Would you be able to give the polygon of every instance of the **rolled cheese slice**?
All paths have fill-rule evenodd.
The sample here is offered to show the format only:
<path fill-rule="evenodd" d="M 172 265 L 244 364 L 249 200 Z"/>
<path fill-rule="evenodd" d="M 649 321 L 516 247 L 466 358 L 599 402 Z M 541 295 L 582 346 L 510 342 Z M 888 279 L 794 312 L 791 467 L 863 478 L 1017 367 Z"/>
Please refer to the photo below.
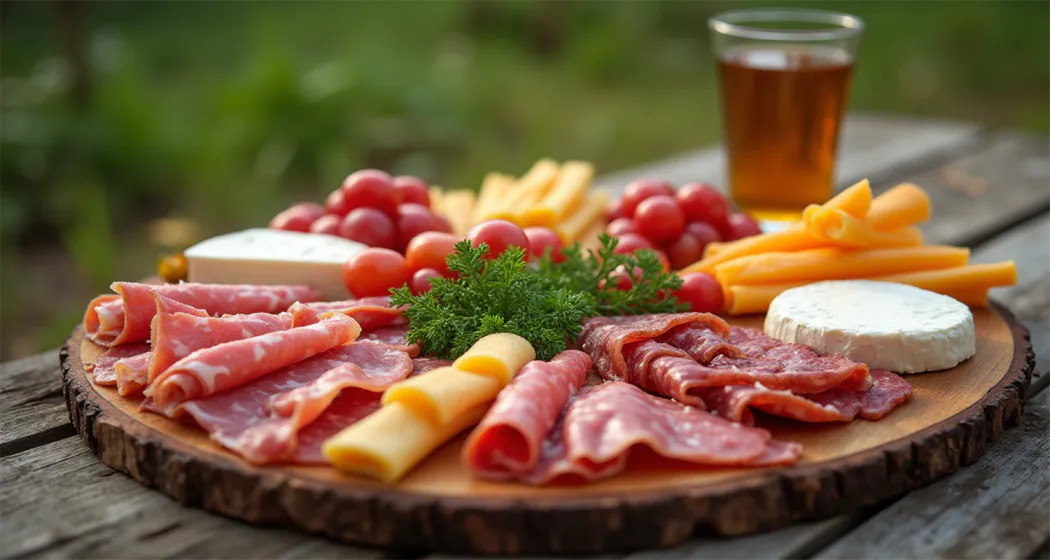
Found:
<path fill-rule="evenodd" d="M 483 337 L 453 363 L 453 367 L 459 370 L 496 379 L 504 386 L 508 384 L 513 376 L 527 363 L 535 359 L 535 351 L 529 342 L 520 336 L 509 333 L 495 333 Z"/>
<path fill-rule="evenodd" d="M 448 423 L 479 403 L 491 400 L 507 385 L 502 379 L 466 372 L 450 367 L 444 367 L 405 380 L 395 384 L 385 391 L 382 398 L 382 405 L 399 402 L 434 424 L 440 426 Z"/>
<path fill-rule="evenodd" d="M 821 354 L 841 353 L 874 369 L 883 369 L 900 373 L 916 373 L 950 368 L 973 356 L 976 350 L 976 333 L 972 314 L 965 304 L 946 296 L 904 284 L 863 280 L 820 282 L 786 290 L 775 298 L 770 305 L 764 327 L 766 334 L 781 341 L 805 344 Z"/>

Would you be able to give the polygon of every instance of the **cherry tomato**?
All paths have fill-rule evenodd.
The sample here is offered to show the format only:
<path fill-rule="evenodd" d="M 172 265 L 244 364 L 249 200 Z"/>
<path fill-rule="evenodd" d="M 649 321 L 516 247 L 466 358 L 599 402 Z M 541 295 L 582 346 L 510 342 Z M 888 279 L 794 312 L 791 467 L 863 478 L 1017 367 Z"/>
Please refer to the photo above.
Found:
<path fill-rule="evenodd" d="M 680 206 L 688 220 L 710 223 L 721 231 L 728 222 L 728 207 L 725 198 L 713 186 L 703 183 L 694 183 L 685 185 L 678 191 L 677 196 Z"/>
<path fill-rule="evenodd" d="M 628 233 L 618 237 L 619 242 L 614 250 L 615 254 L 632 254 L 639 249 L 654 249 L 652 243 L 644 237 L 635 233 Z"/>
<path fill-rule="evenodd" d="M 671 272 L 671 263 L 668 257 L 664 251 L 657 249 L 653 249 L 657 256 L 661 264 L 663 272 Z"/>
<path fill-rule="evenodd" d="M 460 239 L 452 234 L 443 232 L 432 231 L 419 234 L 408 243 L 406 251 L 406 259 L 410 270 L 417 271 L 424 269 L 438 270 L 443 276 L 448 276 L 450 272 L 447 267 L 446 259 L 454 250 L 454 246 Z"/>
<path fill-rule="evenodd" d="M 675 196 L 674 187 L 665 181 L 648 179 L 641 179 L 633 182 L 627 186 L 623 197 L 622 214 L 625 217 L 633 217 L 638 206 L 642 201 L 656 195 L 666 195 Z"/>
<path fill-rule="evenodd" d="M 441 219 L 427 207 L 416 203 L 406 203 L 397 206 L 397 228 L 399 232 L 399 248 L 405 248 L 409 242 L 419 234 L 430 231 L 441 231 L 446 230 Z"/>
<path fill-rule="evenodd" d="M 657 195 L 646 199 L 639 204 L 634 215 L 634 220 L 639 232 L 654 241 L 664 241 L 676 238 L 682 233 L 686 222 L 684 215 L 675 198 L 668 195 Z"/>
<path fill-rule="evenodd" d="M 351 174 L 343 181 L 342 188 L 347 208 L 351 210 L 358 208 L 374 208 L 390 216 L 395 216 L 398 206 L 392 178 L 386 173 L 380 170 L 366 169 Z"/>
<path fill-rule="evenodd" d="M 641 278 L 642 272 L 641 267 L 635 267 L 632 275 L 628 274 L 624 265 L 619 265 L 607 278 L 599 282 L 599 288 L 604 289 L 606 285 L 607 281 L 613 282 L 615 289 L 622 291 L 629 291 L 633 286 L 635 281 Z"/>
<path fill-rule="evenodd" d="M 718 229 L 714 226 L 705 222 L 692 222 L 686 225 L 685 232 L 694 235 L 700 243 L 702 251 L 709 243 L 722 241 L 723 239 Z"/>
<path fill-rule="evenodd" d="M 389 249 L 379 248 L 368 248 L 349 258 L 343 267 L 343 277 L 347 288 L 356 297 L 382 296 L 388 294 L 390 288 L 403 286 L 409 279 L 409 272 L 406 260 L 401 254 Z"/>
<path fill-rule="evenodd" d="M 449 233 L 453 233 L 453 228 L 448 218 L 441 214 L 436 212 L 432 212 L 437 225 L 435 230 L 444 232 Z"/>
<path fill-rule="evenodd" d="M 762 233 L 760 226 L 755 219 L 748 215 L 743 213 L 734 213 L 729 218 L 729 226 L 728 230 L 731 234 L 734 240 L 749 236 L 758 235 Z"/>
<path fill-rule="evenodd" d="M 330 193 L 325 202 L 325 208 L 328 213 L 340 216 L 344 216 L 349 213 L 350 209 L 347 205 L 344 190 L 340 187 Z"/>
<path fill-rule="evenodd" d="M 305 232 L 309 231 L 311 224 L 325 214 L 324 208 L 315 203 L 300 203 L 292 206 L 275 216 L 270 222 L 269 227 L 273 229 L 292 231 Z"/>
<path fill-rule="evenodd" d="M 338 234 L 342 237 L 356 241 L 374 247 L 381 247 L 391 249 L 396 247 L 397 239 L 397 233 L 394 222 L 385 214 L 375 208 L 356 208 L 345 217 L 339 225 Z"/>
<path fill-rule="evenodd" d="M 430 291 L 432 287 L 429 281 L 432 278 L 441 278 L 442 274 L 438 270 L 431 268 L 423 268 L 418 270 L 414 273 L 409 281 L 409 288 L 412 294 L 417 295 Z"/>
<path fill-rule="evenodd" d="M 700 312 L 716 313 L 722 311 L 724 300 L 722 288 L 712 275 L 702 272 L 682 274 L 682 287 L 673 294 L 683 303 L 689 304 L 691 311 Z"/>
<path fill-rule="evenodd" d="M 471 241 L 472 246 L 477 247 L 483 243 L 487 245 L 489 250 L 483 258 L 494 259 L 510 246 L 517 246 L 524 249 L 526 262 L 529 257 L 530 242 L 525 233 L 520 227 L 506 220 L 489 220 L 474 226 L 467 234 L 467 239 Z"/>
<path fill-rule="evenodd" d="M 674 270 L 681 269 L 701 259 L 703 254 L 703 246 L 697 236 L 685 230 L 680 237 L 668 246 L 667 250 L 667 254 Z"/>
<path fill-rule="evenodd" d="M 420 204 L 429 208 L 430 206 L 429 192 L 427 183 L 418 177 L 410 176 L 397 176 L 392 181 L 395 196 L 398 204 L 405 203 L 413 203 Z"/>
<path fill-rule="evenodd" d="M 606 231 L 610 236 L 617 237 L 627 233 L 639 233 L 635 222 L 630 218 L 622 217 L 614 220 L 609 223 L 606 228 Z"/>
<path fill-rule="evenodd" d="M 623 199 L 618 197 L 610 200 L 605 207 L 604 212 L 605 219 L 607 223 L 612 222 L 617 219 L 624 217 L 623 206 Z"/>
<path fill-rule="evenodd" d="M 545 227 L 536 226 L 526 228 L 525 227 L 524 232 L 529 242 L 529 251 L 532 256 L 537 258 L 543 256 L 549 249 L 551 256 L 551 260 L 556 263 L 564 262 L 565 258 L 562 253 L 563 243 L 561 237 L 553 229 Z"/>
<path fill-rule="evenodd" d="M 318 233 L 332 235 L 338 235 L 338 230 L 343 218 L 341 216 L 334 214 L 326 214 L 319 218 L 310 226 L 309 231 L 313 233 Z"/>

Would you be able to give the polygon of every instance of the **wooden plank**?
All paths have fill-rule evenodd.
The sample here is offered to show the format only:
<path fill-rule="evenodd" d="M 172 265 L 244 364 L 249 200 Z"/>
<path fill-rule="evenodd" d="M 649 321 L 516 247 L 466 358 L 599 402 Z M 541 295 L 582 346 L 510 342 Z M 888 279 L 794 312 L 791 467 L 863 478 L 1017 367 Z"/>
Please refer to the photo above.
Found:
<path fill-rule="evenodd" d="M 1050 448 L 1045 443 L 1045 436 L 1050 425 L 1050 391 L 1044 390 L 1029 401 L 1020 428 L 1007 431 L 980 461 L 950 477 L 906 496 L 816 555 L 820 559 L 857 558 L 1027 558 L 1037 553 L 1050 536 L 1045 514 L 1050 510 L 1050 480 L 1045 469 L 1050 462 Z"/>
<path fill-rule="evenodd" d="M 322 557 L 382 558 L 391 556 L 386 552 L 342 545 L 322 538 L 279 529 L 254 527 L 206 513 L 200 510 L 180 507 L 158 492 L 147 490 L 134 481 L 104 466 L 78 438 L 66 438 L 0 460 L 0 476 L 4 481 L 0 493 L 4 508 L 4 521 L 0 526 L 0 557 L 134 558 L 161 557 L 313 558 Z"/>
<path fill-rule="evenodd" d="M 929 119 L 919 119 L 873 114 L 853 114 L 848 117 L 844 126 L 835 181 L 840 188 L 866 176 L 877 182 L 889 173 L 897 173 L 937 157 L 967 149 L 978 142 L 980 127 L 976 125 Z M 599 177 L 594 184 L 618 191 L 635 179 L 646 177 L 662 178 L 676 184 L 698 181 L 706 181 L 722 189 L 727 187 L 724 150 L 718 146 L 677 155 L 663 160 Z"/>
<path fill-rule="evenodd" d="M 74 435 L 62 394 L 61 375 L 58 351 L 56 350 L 0 365 L 0 408 L 4 413 L 0 415 L 0 456 L 6 456 L 59 439 Z"/>

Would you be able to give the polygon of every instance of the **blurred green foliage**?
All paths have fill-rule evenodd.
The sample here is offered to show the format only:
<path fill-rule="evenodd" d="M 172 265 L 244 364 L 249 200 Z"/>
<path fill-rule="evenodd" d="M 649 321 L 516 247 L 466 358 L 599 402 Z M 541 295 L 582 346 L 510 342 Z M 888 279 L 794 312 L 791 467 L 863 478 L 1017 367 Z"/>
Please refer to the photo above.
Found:
<path fill-rule="evenodd" d="M 434 184 L 473 188 L 490 169 L 519 173 L 540 157 L 589 159 L 603 172 L 630 166 L 718 140 L 718 108 L 705 20 L 722 9 L 758 6 L 755 2 L 527 2 L 523 1 L 163 2 L 0 3 L 0 260 L 5 331 L 31 311 L 42 333 L 33 347 L 55 346 L 85 292 L 99 291 L 118 275 L 146 276 L 152 254 L 143 234 L 150 218 L 191 215 L 208 233 L 261 224 L 295 199 L 320 200 L 353 170 L 367 166 L 420 175 Z M 852 90 L 853 108 L 933 115 L 1050 131 L 1050 4 L 1043 2 L 977 1 L 857 2 L 765 2 L 761 5 L 811 6 L 855 13 L 868 23 Z M 34 253 L 47 254 L 48 247 L 66 261 L 72 304 L 47 309 L 40 318 L 31 302 L 41 285 L 26 268 Z"/>

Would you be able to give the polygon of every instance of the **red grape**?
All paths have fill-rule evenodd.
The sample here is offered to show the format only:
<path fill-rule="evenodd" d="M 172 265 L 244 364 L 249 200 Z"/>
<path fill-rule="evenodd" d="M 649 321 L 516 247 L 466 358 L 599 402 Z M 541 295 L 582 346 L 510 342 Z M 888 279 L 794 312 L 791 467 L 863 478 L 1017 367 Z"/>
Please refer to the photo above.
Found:
<path fill-rule="evenodd" d="M 325 214 L 324 208 L 315 203 L 298 203 L 281 212 L 270 221 L 269 228 L 291 231 L 307 232 L 313 223 Z"/>
<path fill-rule="evenodd" d="M 709 243 L 722 241 L 721 235 L 716 227 L 706 222 L 691 222 L 685 227 L 685 232 L 690 234 L 696 238 L 699 244 L 701 253 Z"/>
<path fill-rule="evenodd" d="M 510 246 L 517 246 L 524 249 L 526 262 L 529 257 L 530 242 L 522 229 L 516 225 L 506 220 L 489 220 L 476 225 L 468 232 L 467 237 L 475 248 L 484 242 L 490 250 L 483 258 L 494 259 Z"/>
<path fill-rule="evenodd" d="M 731 234 L 733 240 L 755 235 L 758 235 L 762 233 L 761 229 L 757 221 L 749 215 L 742 213 L 734 213 L 729 218 L 729 226 L 728 230 Z"/>
<path fill-rule="evenodd" d="M 704 183 L 692 183 L 684 186 L 678 191 L 677 196 L 680 206 L 688 220 L 693 221 L 707 222 L 713 225 L 721 231 L 728 222 L 728 207 L 725 198 L 713 187 Z"/>
<path fill-rule="evenodd" d="M 703 254 L 703 246 L 697 236 L 687 231 L 686 231 L 667 248 L 667 254 L 674 270 L 681 269 L 701 259 Z"/>
<path fill-rule="evenodd" d="M 397 238 L 397 232 L 393 221 L 385 214 L 375 208 L 357 208 L 344 217 L 338 229 L 338 235 L 374 247 L 381 247 L 391 249 L 396 248 Z"/>
<path fill-rule="evenodd" d="M 342 187 L 347 208 L 351 210 L 358 208 L 374 208 L 390 216 L 395 216 L 397 209 L 397 201 L 391 177 L 383 171 L 371 169 L 366 169 L 351 174 L 344 180 Z"/>
<path fill-rule="evenodd" d="M 413 203 L 420 204 L 429 208 L 430 206 L 429 192 L 427 183 L 418 177 L 410 176 L 397 176 L 392 181 L 396 199 L 398 204 L 405 203 Z"/>
<path fill-rule="evenodd" d="M 682 233 L 686 221 L 682 211 L 674 197 L 667 195 L 657 195 L 646 199 L 639 204 L 634 215 L 634 220 L 639 232 L 654 241 L 663 241 L 676 238 Z"/>
<path fill-rule="evenodd" d="M 409 281 L 409 288 L 412 294 L 417 295 L 430 291 L 432 287 L 429 281 L 432 278 L 440 278 L 443 276 L 439 271 L 432 268 L 423 268 L 418 270 L 414 273 Z"/>
<path fill-rule="evenodd" d="M 623 206 L 623 199 L 619 197 L 610 200 L 607 204 L 604 211 L 604 216 L 607 223 L 624 217 Z"/>
<path fill-rule="evenodd" d="M 344 216 L 349 213 L 350 209 L 347 205 L 344 190 L 340 187 L 330 193 L 325 202 L 325 208 L 328 213 L 340 216 Z"/>
<path fill-rule="evenodd" d="M 343 277 L 347 288 L 356 297 L 382 296 L 388 294 L 390 288 L 403 286 L 409 279 L 409 273 L 406 261 L 400 253 L 389 249 L 377 248 L 368 248 L 349 258 L 343 268 Z"/>
<path fill-rule="evenodd" d="M 615 254 L 632 254 L 639 249 L 654 249 L 652 243 L 644 237 L 635 233 L 628 233 L 618 237 L 619 242 L 614 250 Z"/>
<path fill-rule="evenodd" d="M 334 214 L 327 214 L 317 219 L 310 227 L 309 231 L 313 233 L 318 233 L 332 235 L 338 235 L 338 229 L 343 218 L 341 216 Z"/>
<path fill-rule="evenodd" d="M 638 230 L 634 221 L 630 218 L 621 217 L 614 220 L 609 223 L 606 228 L 606 231 L 610 236 L 617 237 L 627 233 L 638 233 Z"/>
<path fill-rule="evenodd" d="M 524 232 L 529 242 L 529 251 L 532 256 L 537 258 L 543 256 L 549 249 L 551 256 L 551 260 L 555 263 L 559 263 L 564 261 L 565 257 L 562 253 L 563 243 L 561 237 L 553 229 L 545 227 L 535 226 L 526 228 L 525 227 Z"/>
<path fill-rule="evenodd" d="M 642 201 L 650 197 L 658 195 L 667 195 L 674 196 L 675 192 L 673 186 L 666 182 L 661 180 L 642 179 L 633 182 L 626 187 L 622 203 L 622 215 L 625 217 L 633 217 L 638 206 Z"/>
<path fill-rule="evenodd" d="M 722 288 L 712 275 L 700 272 L 682 274 L 682 287 L 673 294 L 683 303 L 689 304 L 691 311 L 698 312 L 718 313 L 723 310 L 724 298 Z"/>
<path fill-rule="evenodd" d="M 415 271 L 426 269 L 437 270 L 443 275 L 448 276 L 450 272 L 447 267 L 446 259 L 454 250 L 454 246 L 460 239 L 453 234 L 435 231 L 430 231 L 419 234 L 408 243 L 406 250 L 406 257 L 409 269 Z"/>
<path fill-rule="evenodd" d="M 405 248 L 409 242 L 419 234 L 430 231 L 440 231 L 444 229 L 442 223 L 430 209 L 423 205 L 412 203 L 407 203 L 397 206 L 397 227 L 399 234 L 399 248 Z"/>

